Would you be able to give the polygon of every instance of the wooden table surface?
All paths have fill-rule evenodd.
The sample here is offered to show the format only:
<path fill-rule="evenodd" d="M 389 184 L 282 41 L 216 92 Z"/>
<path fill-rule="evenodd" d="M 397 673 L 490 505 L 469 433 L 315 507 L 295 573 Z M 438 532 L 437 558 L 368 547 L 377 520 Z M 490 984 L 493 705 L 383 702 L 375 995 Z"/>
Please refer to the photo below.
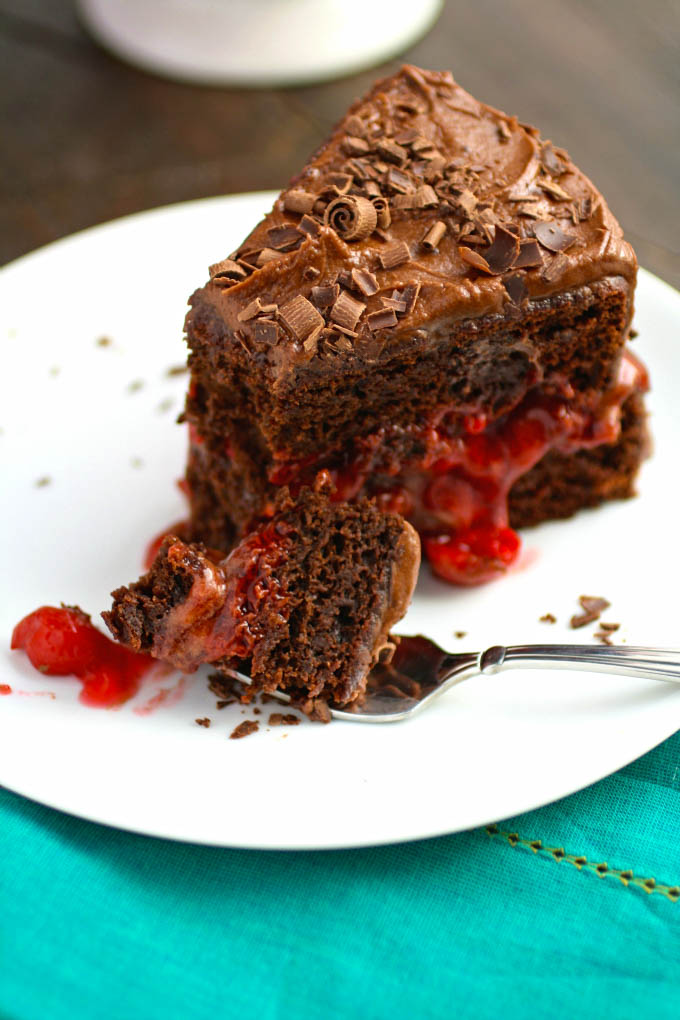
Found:
<path fill-rule="evenodd" d="M 282 187 L 323 138 L 354 97 L 364 92 L 374 79 L 396 68 L 401 60 L 338 81 L 302 88 L 253 91 L 190 86 L 160 79 L 126 66 L 98 48 L 81 29 L 72 6 L 64 0 L 0 0 L 0 263 L 74 231 L 141 209 L 216 194 Z M 470 4 L 449 0 L 436 27 L 401 58 L 432 69 L 451 69 L 459 82 L 477 97 L 539 126 L 544 135 L 565 148 L 605 195 L 637 252 L 641 264 L 680 288 L 680 4 L 677 0 L 507 0 L 477 0 Z"/>

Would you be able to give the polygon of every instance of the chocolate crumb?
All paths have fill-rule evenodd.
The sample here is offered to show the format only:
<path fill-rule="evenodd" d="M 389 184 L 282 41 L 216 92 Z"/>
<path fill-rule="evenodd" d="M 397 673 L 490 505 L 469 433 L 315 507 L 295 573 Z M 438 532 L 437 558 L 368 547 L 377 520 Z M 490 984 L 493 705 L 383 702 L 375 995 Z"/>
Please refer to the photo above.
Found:
<path fill-rule="evenodd" d="M 112 340 L 107 336 L 100 336 L 96 341 L 96 345 L 103 348 L 108 347 L 112 345 Z"/>
<path fill-rule="evenodd" d="M 207 716 L 202 718 L 196 718 L 195 721 L 197 725 L 207 728 L 209 728 L 211 724 L 211 720 Z"/>
<path fill-rule="evenodd" d="M 255 732 L 259 729 L 259 723 L 255 720 L 246 720 L 235 727 L 235 728 L 231 733 L 229 739 L 240 739 L 249 735 Z"/>
<path fill-rule="evenodd" d="M 129 383 L 126 389 L 128 393 L 132 394 L 138 392 L 143 389 L 145 384 L 143 380 L 137 379 Z"/>
<path fill-rule="evenodd" d="M 41 488 L 47 486 L 51 484 L 52 480 L 50 476 L 43 476 L 38 478 L 35 483 L 35 487 Z"/>
<path fill-rule="evenodd" d="M 551 613 L 546 613 L 539 618 L 539 622 L 541 622 L 553 624 L 557 622 L 557 618 Z"/>
<path fill-rule="evenodd" d="M 466 637 L 468 632 L 460 630 L 458 630 L 454 632 L 454 636 L 458 639 L 462 639 Z"/>
<path fill-rule="evenodd" d="M 268 723 L 270 726 L 293 725 L 298 725 L 301 721 L 300 717 L 291 713 L 287 714 L 279 713 L 272 713 L 269 717 Z"/>
<path fill-rule="evenodd" d="M 613 646 L 613 641 L 612 641 L 610 633 L 606 631 L 599 630 L 594 633 L 594 638 L 598 640 L 603 644 L 609 646 Z"/>
<path fill-rule="evenodd" d="M 60 374 L 61 370 L 59 366 L 52 366 L 49 371 L 50 378 L 51 377 L 56 377 Z"/>
<path fill-rule="evenodd" d="M 170 378 L 183 375 L 188 372 L 188 366 L 185 364 L 181 365 L 170 366 L 165 373 L 166 377 Z"/>
<path fill-rule="evenodd" d="M 581 595 L 579 598 L 579 602 L 584 611 L 582 614 L 576 614 L 571 617 L 570 622 L 570 628 L 576 629 L 598 620 L 602 612 L 610 607 L 611 603 L 606 598 Z"/>
<path fill-rule="evenodd" d="M 159 413 L 164 413 L 168 411 L 173 407 L 174 401 L 173 397 L 168 397 L 161 401 L 158 406 L 157 409 Z"/>

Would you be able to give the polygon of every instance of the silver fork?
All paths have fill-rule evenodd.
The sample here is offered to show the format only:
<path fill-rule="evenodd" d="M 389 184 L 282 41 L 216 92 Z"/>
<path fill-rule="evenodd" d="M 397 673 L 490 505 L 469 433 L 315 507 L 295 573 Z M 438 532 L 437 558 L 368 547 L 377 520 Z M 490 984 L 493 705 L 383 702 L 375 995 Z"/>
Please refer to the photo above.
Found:
<path fill-rule="evenodd" d="M 680 684 L 680 649 L 668 649 L 637 647 L 546 644 L 542 645 L 493 646 L 480 653 L 449 653 L 424 636 L 401 637 L 390 664 L 378 664 L 370 674 L 366 694 L 360 705 L 337 708 L 329 706 L 333 718 L 356 722 L 389 723 L 411 718 L 455 686 L 476 675 L 493 674 L 508 668 L 552 668 L 611 673 Z M 271 695 L 284 703 L 291 703 L 290 696 L 275 690 Z M 230 674 L 244 684 L 250 684 L 250 677 L 234 671 Z"/>

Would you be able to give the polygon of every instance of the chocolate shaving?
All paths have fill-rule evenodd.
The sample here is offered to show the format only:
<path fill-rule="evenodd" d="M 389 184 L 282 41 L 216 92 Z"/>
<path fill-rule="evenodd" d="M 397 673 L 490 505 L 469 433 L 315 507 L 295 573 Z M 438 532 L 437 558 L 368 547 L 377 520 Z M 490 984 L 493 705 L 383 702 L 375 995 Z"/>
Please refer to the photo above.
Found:
<path fill-rule="evenodd" d="M 358 136 L 363 136 L 366 130 L 366 126 L 359 116 L 353 114 L 345 119 L 345 129 L 349 135 Z"/>
<path fill-rule="evenodd" d="M 557 618 L 553 614 L 548 612 L 539 618 L 539 622 L 549 623 L 553 624 L 557 622 Z"/>
<path fill-rule="evenodd" d="M 369 236 L 377 226 L 377 212 L 372 202 L 368 199 L 356 196 L 340 196 L 331 202 L 324 213 L 324 221 L 346 241 L 356 241 L 363 240 Z"/>
<path fill-rule="evenodd" d="M 225 259 L 209 267 L 209 273 L 210 279 L 221 285 L 231 285 L 232 283 L 246 278 L 247 274 L 245 269 L 235 261 L 231 259 Z"/>
<path fill-rule="evenodd" d="M 404 314 L 408 315 L 413 311 L 421 289 L 421 282 L 418 282 L 410 284 L 403 288 L 400 296 L 406 305 Z"/>
<path fill-rule="evenodd" d="M 434 223 L 422 240 L 422 246 L 431 251 L 436 251 L 447 230 L 446 223 L 440 220 Z"/>
<path fill-rule="evenodd" d="M 279 338 L 280 334 L 280 330 L 278 324 L 270 319 L 263 318 L 259 318 L 255 320 L 250 328 L 254 340 L 259 343 L 266 344 L 275 344 Z"/>
<path fill-rule="evenodd" d="M 241 322 L 245 322 L 256 317 L 257 315 L 261 314 L 262 308 L 262 303 L 259 297 L 257 297 L 238 313 L 237 318 Z"/>
<path fill-rule="evenodd" d="M 245 720 L 237 726 L 235 728 L 230 735 L 230 739 L 239 739 L 250 735 L 259 729 L 259 723 L 254 720 Z"/>
<path fill-rule="evenodd" d="M 573 235 L 568 234 L 562 231 L 556 224 L 547 222 L 539 221 L 534 226 L 534 234 L 536 238 L 543 247 L 552 252 L 563 252 L 573 245 L 577 238 Z"/>
<path fill-rule="evenodd" d="M 333 285 L 317 286 L 312 287 L 311 294 L 311 298 L 316 307 L 322 309 L 330 307 L 337 299 L 340 292 L 338 284 Z"/>
<path fill-rule="evenodd" d="M 512 267 L 520 251 L 520 242 L 517 236 L 498 224 L 495 229 L 493 243 L 483 252 L 483 256 L 487 263 L 490 272 L 496 275 L 500 275 Z"/>
<path fill-rule="evenodd" d="M 388 229 L 391 224 L 391 215 L 388 200 L 381 195 L 377 195 L 371 199 L 377 214 L 377 224 L 380 229 L 384 230 Z"/>
<path fill-rule="evenodd" d="M 579 596 L 579 602 L 584 611 L 583 613 L 572 616 L 570 620 L 570 627 L 576 629 L 598 620 L 602 612 L 610 607 L 611 603 L 606 599 L 601 597 L 583 596 Z"/>
<path fill-rule="evenodd" d="M 392 297 L 381 297 L 381 301 L 384 307 L 393 309 L 398 314 L 404 314 L 406 311 L 406 301 Z M 399 293 L 395 291 L 394 293 Z"/>
<path fill-rule="evenodd" d="M 538 243 L 534 238 L 524 239 L 520 241 L 520 250 L 512 268 L 528 268 L 543 265 L 543 257 Z"/>
<path fill-rule="evenodd" d="M 458 249 L 459 254 L 463 261 L 475 268 L 483 272 L 494 275 L 485 258 L 477 252 L 470 248 L 459 246 Z"/>
<path fill-rule="evenodd" d="M 205 728 L 209 728 L 211 724 L 211 720 L 207 716 L 202 718 L 196 718 L 195 721 L 198 725 Z"/>
<path fill-rule="evenodd" d="M 390 270 L 395 268 L 404 263 L 410 261 L 411 256 L 408 247 L 404 241 L 395 241 L 390 243 L 377 253 L 382 268 Z"/>
<path fill-rule="evenodd" d="M 297 229 L 301 232 L 311 237 L 317 237 L 320 232 L 320 225 L 317 220 L 307 214 L 302 216 Z"/>
<path fill-rule="evenodd" d="M 613 632 L 617 631 L 620 627 L 620 623 L 610 622 L 606 622 L 600 621 L 599 626 L 601 631 L 608 632 Z"/>
<path fill-rule="evenodd" d="M 426 208 L 436 206 L 440 203 L 437 195 L 433 188 L 428 183 L 417 188 L 413 195 L 413 208 Z"/>
<path fill-rule="evenodd" d="M 321 275 L 320 269 L 315 266 L 310 265 L 305 268 L 302 275 L 304 280 L 309 281 L 316 279 Z"/>
<path fill-rule="evenodd" d="M 376 144 L 377 151 L 386 161 L 400 165 L 407 160 L 408 154 L 407 150 L 390 138 L 382 138 Z"/>
<path fill-rule="evenodd" d="M 337 193 L 342 194 L 348 193 L 353 183 L 353 175 L 346 173 L 334 173 L 329 175 L 329 183 L 336 189 Z"/>
<path fill-rule="evenodd" d="M 373 331 L 394 327 L 397 323 L 397 317 L 394 309 L 386 307 L 371 313 L 367 317 L 367 321 L 369 328 Z"/>
<path fill-rule="evenodd" d="M 572 200 L 573 196 L 568 193 L 560 186 L 551 180 L 550 179 L 539 177 L 536 182 L 539 187 L 553 197 L 559 200 Z"/>
<path fill-rule="evenodd" d="M 454 196 L 454 201 L 457 206 L 459 206 L 468 217 L 472 215 L 477 206 L 477 200 L 474 194 L 468 189 L 463 189 L 460 193 Z"/>
<path fill-rule="evenodd" d="M 560 252 L 552 257 L 547 265 L 545 265 L 540 274 L 542 279 L 547 282 L 553 282 L 558 279 L 569 264 L 569 258 L 564 253 Z"/>
<path fill-rule="evenodd" d="M 552 143 L 548 141 L 541 146 L 540 160 L 543 167 L 549 172 L 558 176 L 566 172 L 567 168 L 563 161 L 559 157 L 553 148 Z"/>
<path fill-rule="evenodd" d="M 527 299 L 528 294 L 523 273 L 515 273 L 508 276 L 503 277 L 502 282 L 511 301 L 514 305 L 519 306 Z"/>
<path fill-rule="evenodd" d="M 413 190 L 413 182 L 409 175 L 398 169 L 390 167 L 385 174 L 384 183 L 385 186 L 392 189 L 395 193 L 405 194 Z"/>
<path fill-rule="evenodd" d="M 257 266 L 261 267 L 273 261 L 280 259 L 283 253 L 271 248 L 265 247 L 260 252 L 257 258 Z"/>
<path fill-rule="evenodd" d="M 511 133 L 508 126 L 506 121 L 502 120 L 497 124 L 498 135 L 501 142 L 505 142 L 509 141 L 511 137 Z"/>
<path fill-rule="evenodd" d="M 291 224 L 284 224 L 280 226 L 271 228 L 267 232 L 268 238 L 271 248 L 282 251 L 290 250 L 301 243 L 303 238 L 298 228 Z"/>
<path fill-rule="evenodd" d="M 342 144 L 345 151 L 349 156 L 362 156 L 370 153 L 370 147 L 366 140 L 360 136 L 347 135 L 343 140 Z"/>
<path fill-rule="evenodd" d="M 379 285 L 376 276 L 367 270 L 353 269 L 351 272 L 351 280 L 353 288 L 367 297 L 371 296 L 377 293 L 379 289 Z"/>
<path fill-rule="evenodd" d="M 330 319 L 339 326 L 349 331 L 353 331 L 361 316 L 365 310 L 366 305 L 352 297 L 347 291 L 341 291 L 337 299 L 331 308 Z"/>
<path fill-rule="evenodd" d="M 298 341 L 305 341 L 315 330 L 323 328 L 324 321 L 317 308 L 306 298 L 299 294 L 284 305 L 279 310 L 279 317 Z"/>
<path fill-rule="evenodd" d="M 300 189 L 294 189 L 283 194 L 283 208 L 288 211 L 302 214 L 311 213 L 317 200 L 317 196 Z"/>

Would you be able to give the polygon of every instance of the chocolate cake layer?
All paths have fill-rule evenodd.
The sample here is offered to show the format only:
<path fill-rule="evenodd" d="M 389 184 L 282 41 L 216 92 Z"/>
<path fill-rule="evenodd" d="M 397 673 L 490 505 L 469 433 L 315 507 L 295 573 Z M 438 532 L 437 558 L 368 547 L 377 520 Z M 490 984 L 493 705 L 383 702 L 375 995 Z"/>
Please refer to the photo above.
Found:
<path fill-rule="evenodd" d="M 290 505 L 246 537 L 225 560 L 202 545 L 188 545 L 172 537 L 165 540 L 149 572 L 136 582 L 113 592 L 113 609 L 102 616 L 118 641 L 137 651 L 145 651 L 188 672 L 207 661 L 220 670 L 236 669 L 251 676 L 254 690 L 285 690 L 300 698 L 321 698 L 341 704 L 355 699 L 364 688 L 368 672 L 387 643 L 390 629 L 406 611 L 416 581 L 420 556 L 418 538 L 408 524 L 395 515 L 382 513 L 369 503 L 333 505 L 322 495 L 305 492 L 297 505 Z"/>

